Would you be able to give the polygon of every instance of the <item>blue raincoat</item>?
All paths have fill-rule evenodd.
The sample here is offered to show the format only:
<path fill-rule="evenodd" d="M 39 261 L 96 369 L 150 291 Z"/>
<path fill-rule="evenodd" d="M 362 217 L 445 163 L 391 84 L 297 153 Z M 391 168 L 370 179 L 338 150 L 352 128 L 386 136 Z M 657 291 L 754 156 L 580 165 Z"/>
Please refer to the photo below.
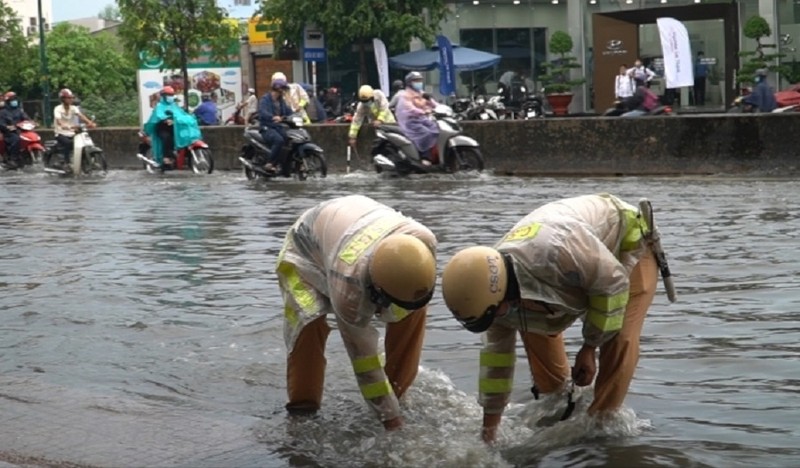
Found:
<path fill-rule="evenodd" d="M 144 126 L 144 130 L 147 135 L 151 137 L 152 145 L 152 152 L 154 161 L 160 165 L 163 161 L 163 146 L 156 130 L 158 123 L 169 118 L 173 118 L 174 148 L 184 148 L 203 137 L 196 119 L 193 115 L 186 112 L 176 103 L 168 103 L 162 98 L 156 106 L 148 121 Z"/>

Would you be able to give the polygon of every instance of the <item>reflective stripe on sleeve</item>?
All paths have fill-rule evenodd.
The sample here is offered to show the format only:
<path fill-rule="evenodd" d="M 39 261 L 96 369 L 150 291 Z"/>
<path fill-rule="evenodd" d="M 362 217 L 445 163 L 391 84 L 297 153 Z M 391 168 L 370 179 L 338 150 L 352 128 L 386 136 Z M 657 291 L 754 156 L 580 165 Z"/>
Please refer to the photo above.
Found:
<path fill-rule="evenodd" d="M 624 319 L 624 313 L 620 313 L 616 315 L 610 316 L 601 311 L 593 309 L 590 309 L 587 314 L 587 319 L 590 323 L 603 332 L 607 332 L 620 330 L 622 327 Z"/>
<path fill-rule="evenodd" d="M 382 368 L 384 365 L 384 360 L 382 355 L 374 355 L 372 356 L 358 358 L 352 361 L 352 365 L 354 370 L 356 374 L 360 374 L 372 371 L 378 369 Z"/>
<path fill-rule="evenodd" d="M 589 302 L 590 308 L 606 313 L 618 309 L 623 308 L 627 305 L 629 298 L 629 290 L 623 292 L 615 295 L 609 296 L 598 295 L 589 297 Z"/>
<path fill-rule="evenodd" d="M 297 305 L 301 308 L 304 313 L 309 314 L 315 312 L 318 308 L 313 292 L 305 285 L 299 275 L 295 266 L 289 263 L 283 262 L 277 267 L 277 273 L 282 276 L 289 293 L 293 298 Z M 285 309 L 285 315 L 287 320 L 296 322 L 297 318 L 295 312 L 287 306 Z"/>
<path fill-rule="evenodd" d="M 516 355 L 513 353 L 488 353 L 481 352 L 480 357 L 480 367 L 514 367 Z"/>
<path fill-rule="evenodd" d="M 513 383 L 513 379 L 501 379 L 479 378 L 479 389 L 480 393 L 488 394 L 505 393 L 509 393 L 512 391 Z"/>
<path fill-rule="evenodd" d="M 388 395 L 393 393 L 392 388 L 388 380 L 383 380 L 383 381 L 362 385 L 360 387 L 361 392 L 364 398 L 369 400 Z"/>

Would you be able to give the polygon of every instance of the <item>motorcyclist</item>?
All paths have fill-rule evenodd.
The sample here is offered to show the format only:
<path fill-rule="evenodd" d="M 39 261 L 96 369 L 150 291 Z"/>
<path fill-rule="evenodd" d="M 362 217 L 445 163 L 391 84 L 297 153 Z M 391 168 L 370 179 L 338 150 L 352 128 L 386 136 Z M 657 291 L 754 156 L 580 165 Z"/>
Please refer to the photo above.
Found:
<path fill-rule="evenodd" d="M 413 142 L 420 154 L 423 164 L 430 165 L 437 160 L 436 145 L 439 133 L 439 128 L 436 122 L 428 117 L 437 104 L 435 100 L 423 94 L 423 76 L 418 72 L 411 71 L 406 77 L 404 81 L 406 88 L 399 93 L 399 100 L 396 111 L 398 123 L 406 136 Z"/>
<path fill-rule="evenodd" d="M 396 108 L 399 101 L 399 96 L 404 87 L 404 82 L 400 79 L 393 81 L 391 90 L 392 94 L 392 97 L 389 103 L 389 107 L 392 112 L 394 112 Z"/>
<path fill-rule="evenodd" d="M 768 84 L 767 79 L 768 69 L 757 69 L 755 79 L 756 85 L 750 94 L 743 99 L 744 104 L 752 107 L 754 112 L 762 112 L 766 113 L 771 112 L 778 106 L 774 96 L 774 92 Z"/>
<path fill-rule="evenodd" d="M 196 108 L 193 113 L 197 118 L 200 125 L 209 126 L 218 125 L 219 123 L 218 110 L 216 104 L 212 99 L 208 93 L 202 95 L 202 104 Z"/>
<path fill-rule="evenodd" d="M 152 152 L 154 161 L 160 167 L 165 163 L 171 163 L 176 147 L 181 148 L 188 146 L 193 142 L 201 138 L 201 133 L 196 118 L 180 107 L 175 101 L 175 90 L 170 86 L 164 86 L 160 93 L 161 97 L 144 128 L 145 133 L 152 138 Z"/>
<path fill-rule="evenodd" d="M 8 154 L 7 162 L 10 166 L 15 167 L 19 165 L 20 159 L 20 137 L 16 126 L 19 122 L 27 120 L 32 120 L 19 105 L 19 100 L 17 96 L 13 91 L 9 91 L 4 95 L 5 107 L 0 112 L 0 126 L 6 145 L 6 150 Z"/>
<path fill-rule="evenodd" d="M 253 117 L 257 114 L 258 110 L 258 99 L 254 88 L 248 88 L 248 93 L 246 97 L 241 101 L 237 107 L 237 110 L 240 111 L 245 124 L 248 124 Z"/>
<path fill-rule="evenodd" d="M 309 101 L 306 107 L 306 110 L 310 120 L 313 123 L 318 123 L 325 122 L 327 115 L 323 105 L 318 96 L 315 95 L 312 85 L 306 84 L 301 85 L 304 90 L 305 90 L 309 97 Z"/>
<path fill-rule="evenodd" d="M 292 116 L 292 110 L 284 98 L 284 91 L 287 87 L 287 80 L 279 78 L 272 80 L 270 92 L 263 95 L 259 105 L 259 118 L 261 126 L 260 133 L 266 145 L 270 146 L 270 157 L 264 168 L 270 172 L 277 172 L 279 166 L 283 168 L 283 174 L 288 175 L 289 169 L 284 165 L 282 150 L 286 137 L 284 129 L 280 124 L 284 117 Z"/>
<path fill-rule="evenodd" d="M 636 90 L 632 96 L 623 101 L 623 105 L 629 110 L 621 115 L 623 117 L 638 117 L 646 114 L 658 106 L 659 101 L 657 95 L 647 87 L 641 84 Z"/>
<path fill-rule="evenodd" d="M 394 116 L 389 108 L 389 103 L 382 91 L 373 89 L 370 85 L 364 85 L 359 88 L 358 97 L 359 103 L 350 126 L 348 138 L 350 146 L 355 146 L 358 133 L 364 121 L 371 122 L 373 126 L 378 126 L 384 123 L 396 123 Z"/>
<path fill-rule="evenodd" d="M 64 163 L 67 164 L 70 160 L 71 153 L 73 146 L 73 139 L 78 125 L 82 120 L 88 127 L 93 128 L 96 126 L 94 122 L 87 118 L 74 103 L 75 95 L 67 88 L 62 88 L 59 93 L 61 104 L 55 107 L 54 112 L 54 131 L 57 144 L 57 151 L 61 152 L 64 156 Z"/>
<path fill-rule="evenodd" d="M 280 72 L 275 72 L 272 77 L 273 84 L 277 80 L 283 80 L 286 84 L 284 97 L 286 101 L 293 113 L 300 113 L 305 124 L 310 124 L 311 122 L 305 108 L 309 102 L 309 97 L 307 93 L 299 83 L 289 83 L 284 73 Z"/>

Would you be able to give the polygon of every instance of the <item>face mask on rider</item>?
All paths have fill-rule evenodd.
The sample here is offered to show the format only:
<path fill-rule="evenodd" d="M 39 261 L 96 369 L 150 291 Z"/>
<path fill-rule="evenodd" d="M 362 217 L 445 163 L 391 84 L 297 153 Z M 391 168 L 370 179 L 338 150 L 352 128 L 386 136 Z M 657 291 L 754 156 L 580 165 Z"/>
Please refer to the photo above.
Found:
<path fill-rule="evenodd" d="M 174 103 L 175 99 L 174 96 L 166 96 L 165 98 L 166 102 L 171 104 Z"/>
<path fill-rule="evenodd" d="M 412 82 L 412 88 L 417 91 L 420 91 L 420 93 L 423 89 L 423 83 L 421 82 Z"/>
<path fill-rule="evenodd" d="M 17 100 L 13 100 L 9 102 L 9 106 L 12 108 L 14 108 L 18 107 L 18 102 Z"/>

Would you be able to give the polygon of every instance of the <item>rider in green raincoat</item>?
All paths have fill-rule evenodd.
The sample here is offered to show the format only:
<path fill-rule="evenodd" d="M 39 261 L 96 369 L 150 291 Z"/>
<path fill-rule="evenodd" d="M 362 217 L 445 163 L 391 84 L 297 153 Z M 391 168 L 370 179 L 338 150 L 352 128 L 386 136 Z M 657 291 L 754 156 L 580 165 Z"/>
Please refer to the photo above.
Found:
<path fill-rule="evenodd" d="M 162 90 L 160 99 L 144 128 L 146 134 L 151 137 L 153 159 L 161 167 L 165 156 L 172 158 L 176 148 L 184 148 L 202 137 L 196 118 L 182 109 L 174 100 L 174 89 L 170 86 L 165 86 Z"/>

